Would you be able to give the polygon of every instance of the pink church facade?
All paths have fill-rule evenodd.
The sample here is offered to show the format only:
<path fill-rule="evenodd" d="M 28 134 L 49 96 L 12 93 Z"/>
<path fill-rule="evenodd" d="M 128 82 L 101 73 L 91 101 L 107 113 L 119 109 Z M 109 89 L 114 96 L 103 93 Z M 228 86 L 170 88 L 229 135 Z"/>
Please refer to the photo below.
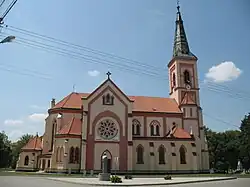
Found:
<path fill-rule="evenodd" d="M 107 79 L 97 88 L 91 93 L 79 93 L 75 92 L 71 93 L 56 104 L 54 98 L 51 102 L 51 107 L 48 111 L 48 116 L 45 122 L 45 131 L 43 136 L 34 136 L 22 150 L 17 166 L 17 170 L 40 170 L 50 172 L 66 171 L 79 172 L 87 172 L 92 173 L 101 171 L 101 158 L 103 154 L 107 154 L 109 161 L 109 170 L 123 173 L 130 172 L 134 173 L 163 172 L 182 173 L 209 172 L 209 160 L 207 144 L 204 132 L 204 128 L 200 103 L 197 64 L 197 57 L 192 54 L 189 49 L 180 13 L 178 8 L 177 16 L 175 40 L 173 57 L 168 66 L 169 70 L 169 80 L 170 98 L 151 97 L 141 96 L 127 96 L 111 79 L 109 74 Z"/>

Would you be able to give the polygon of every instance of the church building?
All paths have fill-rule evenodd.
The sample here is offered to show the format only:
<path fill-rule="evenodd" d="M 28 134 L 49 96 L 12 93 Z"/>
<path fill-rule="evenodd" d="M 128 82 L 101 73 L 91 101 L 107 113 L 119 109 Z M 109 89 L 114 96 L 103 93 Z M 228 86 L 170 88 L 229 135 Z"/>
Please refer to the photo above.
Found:
<path fill-rule="evenodd" d="M 207 143 L 204 132 L 202 109 L 200 105 L 197 63 L 197 57 L 190 50 L 184 28 L 182 17 L 178 5 L 177 10 L 176 26 L 173 50 L 173 56 L 168 65 L 169 73 L 169 98 L 141 96 L 129 96 L 120 89 L 111 78 L 111 74 L 107 72 L 107 79 L 98 87 L 90 93 L 83 93 L 73 92 L 58 102 L 52 99 L 51 106 L 48 111 L 48 116 L 45 121 L 45 131 L 42 137 L 37 135 L 33 138 L 22 148 L 17 165 L 17 171 L 23 171 L 27 170 L 32 171 L 59 172 L 78 172 L 97 173 L 102 169 L 101 158 L 105 153 L 108 158 L 108 170 L 123 173 L 129 172 L 132 173 L 161 173 L 188 173 L 209 172 L 209 157 Z"/>

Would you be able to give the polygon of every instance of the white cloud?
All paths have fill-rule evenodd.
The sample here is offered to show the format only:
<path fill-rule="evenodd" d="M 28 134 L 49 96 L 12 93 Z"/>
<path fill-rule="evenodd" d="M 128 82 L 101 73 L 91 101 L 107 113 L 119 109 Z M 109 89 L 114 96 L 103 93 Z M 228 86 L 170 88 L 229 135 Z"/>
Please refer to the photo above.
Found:
<path fill-rule="evenodd" d="M 93 71 L 88 71 L 88 75 L 94 77 L 98 76 L 100 73 L 100 72 L 96 70 L 91 70 Z"/>
<path fill-rule="evenodd" d="M 29 114 L 28 119 L 34 122 L 45 122 L 43 121 L 47 118 L 48 114 L 39 113 L 35 113 L 30 115 Z"/>
<path fill-rule="evenodd" d="M 242 72 L 242 70 L 236 67 L 236 66 L 233 62 L 229 61 L 225 61 L 215 66 L 212 66 L 206 74 L 205 76 L 207 80 L 214 81 L 212 82 L 220 83 L 234 80 L 238 78 Z"/>
<path fill-rule="evenodd" d="M 8 119 L 4 121 L 4 124 L 7 125 L 14 126 L 23 124 L 23 121 L 22 120 L 18 120 Z"/>
<path fill-rule="evenodd" d="M 44 129 L 45 119 L 47 118 L 48 114 L 44 113 L 34 113 L 30 115 L 19 119 L 8 119 L 4 121 L 4 125 L 1 130 L 5 131 L 8 135 L 10 139 L 10 140 L 14 141 L 18 139 L 23 135 L 27 133 L 35 135 L 38 131 L 39 134 L 43 134 L 44 133 Z"/>

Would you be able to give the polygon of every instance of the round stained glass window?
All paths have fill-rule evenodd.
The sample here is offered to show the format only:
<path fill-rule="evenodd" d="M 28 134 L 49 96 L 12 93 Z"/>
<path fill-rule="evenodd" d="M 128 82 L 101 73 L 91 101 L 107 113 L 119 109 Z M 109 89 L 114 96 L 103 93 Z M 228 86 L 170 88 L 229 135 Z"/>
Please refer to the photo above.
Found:
<path fill-rule="evenodd" d="M 101 121 L 98 127 L 98 132 L 99 136 L 103 138 L 104 139 L 111 139 L 115 137 L 117 135 L 118 131 L 118 130 L 115 123 L 112 121 L 108 119 L 107 120 Z"/>

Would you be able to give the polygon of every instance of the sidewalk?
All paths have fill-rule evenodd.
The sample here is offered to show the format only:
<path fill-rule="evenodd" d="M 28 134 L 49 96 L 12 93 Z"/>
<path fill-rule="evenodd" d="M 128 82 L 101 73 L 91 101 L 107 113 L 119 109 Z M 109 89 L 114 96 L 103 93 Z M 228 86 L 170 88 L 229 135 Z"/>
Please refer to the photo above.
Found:
<path fill-rule="evenodd" d="M 98 186 L 149 186 L 177 184 L 191 183 L 208 182 L 224 180 L 229 180 L 238 179 L 235 177 L 185 177 L 187 178 L 179 177 L 175 177 L 171 179 L 173 180 L 165 180 L 162 178 L 135 178 L 131 180 L 125 180 L 122 176 L 122 183 L 112 183 L 109 181 L 101 181 L 100 182 L 98 178 L 49 178 L 47 179 L 54 180 L 64 182 L 79 184 L 89 185 Z"/>

